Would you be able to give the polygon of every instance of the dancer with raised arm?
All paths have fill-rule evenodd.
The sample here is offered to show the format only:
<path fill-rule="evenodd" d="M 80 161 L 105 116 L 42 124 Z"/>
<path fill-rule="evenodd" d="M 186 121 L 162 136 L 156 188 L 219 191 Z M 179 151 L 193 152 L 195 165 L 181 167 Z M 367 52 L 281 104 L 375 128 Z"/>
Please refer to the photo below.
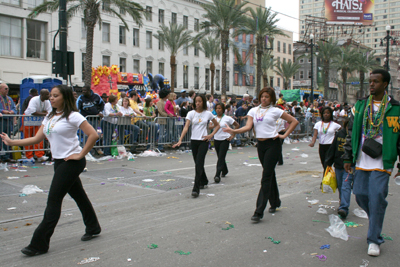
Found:
<path fill-rule="evenodd" d="M 250 130 L 254 127 L 258 143 L 257 148 L 258 156 L 263 168 L 261 186 L 256 204 L 256 210 L 250 220 L 258 222 L 263 218 L 265 209 L 269 199 L 270 205 L 269 213 L 274 213 L 281 204 L 276 178 L 275 169 L 279 159 L 279 155 L 281 154 L 282 146 L 280 139 L 284 139 L 294 130 L 298 123 L 296 119 L 279 108 L 274 107 L 276 100 L 276 95 L 274 89 L 270 87 L 266 87 L 261 90 L 258 96 L 262 104 L 256 108 L 251 109 L 248 114 L 248 120 L 245 126 L 234 130 L 228 126 L 222 130 L 231 134 L 237 134 L 246 132 Z M 282 135 L 277 132 L 276 121 L 281 118 L 289 123 L 287 131 Z"/>
<path fill-rule="evenodd" d="M 42 222 L 38 226 L 35 231 L 28 247 L 23 248 L 21 252 L 28 256 L 34 256 L 48 252 L 50 240 L 61 214 L 62 201 L 67 193 L 75 200 L 81 212 L 86 228 L 85 234 L 81 238 L 82 241 L 88 241 L 101 232 L 101 228 L 92 205 L 83 188 L 79 175 L 84 169 L 86 165 L 85 155 L 92 149 L 98 137 L 97 132 L 78 111 L 75 104 L 75 100 L 71 89 L 64 85 L 58 85 L 51 90 L 50 99 L 52 110 L 48 116 L 44 119 L 42 125 L 36 135 L 32 137 L 20 140 L 11 140 L 8 135 L 4 133 L 0 134 L 3 141 L 6 145 L 13 146 L 27 146 L 36 144 L 42 141 L 45 137 L 49 140 L 52 154 L 55 161 L 54 168 L 54 174 L 48 196 L 47 204 Z M 88 137 L 84 148 L 80 147 L 77 132 L 80 128 Z"/>

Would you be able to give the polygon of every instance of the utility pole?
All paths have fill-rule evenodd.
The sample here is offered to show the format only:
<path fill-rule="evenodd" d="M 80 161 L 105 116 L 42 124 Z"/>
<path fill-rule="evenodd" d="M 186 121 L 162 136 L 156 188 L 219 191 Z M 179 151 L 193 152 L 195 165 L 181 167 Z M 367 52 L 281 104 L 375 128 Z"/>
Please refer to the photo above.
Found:
<path fill-rule="evenodd" d="M 62 57 L 62 61 L 61 76 L 63 79 L 67 81 L 68 77 L 68 68 L 67 47 L 67 14 L 66 9 L 67 5 L 66 0 L 60 0 L 59 3 L 59 35 L 60 33 L 59 40 L 59 45 Z"/>

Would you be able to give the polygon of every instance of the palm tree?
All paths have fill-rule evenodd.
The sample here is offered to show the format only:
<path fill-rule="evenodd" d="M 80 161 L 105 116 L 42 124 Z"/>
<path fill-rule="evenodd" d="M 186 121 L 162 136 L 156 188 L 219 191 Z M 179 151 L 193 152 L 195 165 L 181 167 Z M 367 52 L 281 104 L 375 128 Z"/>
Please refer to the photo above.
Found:
<path fill-rule="evenodd" d="M 341 54 L 341 51 L 339 46 L 337 46 L 337 42 L 333 38 L 329 38 L 329 39 L 330 40 L 326 41 L 321 40 L 317 42 L 318 48 L 318 53 L 317 57 L 320 58 L 323 64 L 324 82 L 324 96 L 326 97 L 328 96 L 329 82 L 329 75 L 330 67 L 333 62 L 334 64 L 337 57 L 337 56 Z"/>
<path fill-rule="evenodd" d="M 275 72 L 282 77 L 283 81 L 283 86 L 285 90 L 288 89 L 289 82 L 291 78 L 295 75 L 300 68 L 301 66 L 296 62 L 288 61 L 290 62 L 282 62 L 284 63 L 279 62 L 276 64 L 276 68 Z"/>
<path fill-rule="evenodd" d="M 336 63 L 334 65 L 337 69 L 341 71 L 341 75 L 343 84 L 343 97 L 342 101 L 347 103 L 347 95 L 346 88 L 347 78 L 348 74 L 352 72 L 355 69 L 356 63 L 357 52 L 350 46 L 345 46 L 347 47 L 341 47 L 341 54 L 338 55 Z"/>
<path fill-rule="evenodd" d="M 364 92 L 364 86 L 365 74 L 369 72 L 371 70 L 377 68 L 381 68 L 381 67 L 376 60 L 375 55 L 375 51 L 372 52 L 367 50 L 362 50 L 357 54 L 356 69 L 359 73 L 360 83 L 360 97 L 362 97 L 365 95 Z"/>
<path fill-rule="evenodd" d="M 85 86 L 90 86 L 91 84 L 92 61 L 93 55 L 93 43 L 94 29 L 96 24 L 99 23 L 99 27 L 101 27 L 102 18 L 101 17 L 101 13 L 112 15 L 114 15 L 120 19 L 129 32 L 129 28 L 127 22 L 121 15 L 121 13 L 128 13 L 133 20 L 138 26 L 142 26 L 142 17 L 146 10 L 139 4 L 129 0 L 66 0 L 68 5 L 67 14 L 67 19 L 69 20 L 80 11 L 82 11 L 84 16 L 84 20 L 87 29 L 86 38 L 86 53 L 84 65 L 84 80 Z M 49 12 L 56 12 L 59 8 L 59 0 L 55 0 L 51 1 L 44 1 L 44 3 L 34 8 L 28 16 L 29 18 L 33 18 L 42 13 Z"/>
<path fill-rule="evenodd" d="M 226 71 L 227 63 L 226 54 L 227 54 L 229 38 L 231 29 L 241 27 L 245 20 L 245 13 L 251 8 L 242 8 L 247 4 L 244 0 L 242 2 L 234 0 L 213 0 L 213 4 L 205 4 L 203 7 L 206 12 L 203 16 L 207 21 L 201 23 L 201 28 L 206 30 L 205 33 L 208 33 L 210 30 L 215 35 L 221 39 L 222 63 L 222 92 L 221 90 L 222 95 L 226 97 Z M 241 2 L 237 4 L 236 2 Z"/>
<path fill-rule="evenodd" d="M 207 36 L 209 37 L 203 39 L 200 41 L 201 45 L 200 50 L 201 50 L 205 53 L 206 57 L 209 57 L 211 62 L 210 66 L 211 76 L 211 95 L 214 95 L 214 84 L 215 66 L 214 62 L 215 58 L 220 56 L 221 52 L 220 41 L 220 39 L 213 36 Z"/>
<path fill-rule="evenodd" d="M 261 64 L 262 74 L 264 82 L 264 87 L 269 85 L 269 81 L 268 72 L 269 69 L 273 69 L 276 63 L 277 59 L 275 58 L 271 55 L 271 51 L 266 52 L 268 53 L 263 53 L 262 56 Z"/>
<path fill-rule="evenodd" d="M 154 34 L 154 37 L 164 43 L 164 44 L 171 53 L 170 59 L 171 73 L 171 89 L 173 93 L 175 87 L 174 80 L 175 82 L 176 60 L 176 55 L 183 47 L 187 46 L 191 46 L 193 41 L 193 37 L 191 36 L 192 30 L 187 30 L 185 26 L 181 24 L 169 23 L 169 27 L 165 25 L 161 24 L 160 26 L 160 30 L 157 31 L 157 34 Z"/>
<path fill-rule="evenodd" d="M 254 34 L 256 37 L 257 72 L 256 75 L 256 90 L 257 96 L 261 88 L 261 82 L 262 70 L 261 66 L 262 56 L 264 52 L 264 47 L 266 36 L 272 38 L 277 35 L 287 36 L 282 30 L 278 29 L 276 23 L 280 20 L 275 18 L 278 13 L 272 13 L 270 8 L 266 9 L 262 7 L 257 7 L 256 10 L 250 9 L 251 17 L 246 17 L 245 23 L 235 31 L 234 36 L 242 34 Z"/>

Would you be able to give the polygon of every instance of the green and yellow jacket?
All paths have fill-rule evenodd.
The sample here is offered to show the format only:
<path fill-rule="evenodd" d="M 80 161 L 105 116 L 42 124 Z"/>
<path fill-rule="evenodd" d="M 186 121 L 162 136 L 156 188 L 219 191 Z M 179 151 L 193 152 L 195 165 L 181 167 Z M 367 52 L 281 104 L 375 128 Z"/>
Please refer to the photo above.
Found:
<path fill-rule="evenodd" d="M 397 155 L 400 155 L 400 141 L 399 137 L 400 123 L 400 103 L 391 97 L 384 115 L 383 128 L 383 134 L 382 157 L 384 169 L 392 169 L 397 159 Z M 348 134 L 346 137 L 346 142 L 344 146 L 345 151 L 343 157 L 345 163 L 355 163 L 358 158 L 358 154 L 360 150 L 362 131 L 363 117 L 369 95 L 364 98 L 357 101 L 354 108 L 353 108 L 348 127 Z"/>

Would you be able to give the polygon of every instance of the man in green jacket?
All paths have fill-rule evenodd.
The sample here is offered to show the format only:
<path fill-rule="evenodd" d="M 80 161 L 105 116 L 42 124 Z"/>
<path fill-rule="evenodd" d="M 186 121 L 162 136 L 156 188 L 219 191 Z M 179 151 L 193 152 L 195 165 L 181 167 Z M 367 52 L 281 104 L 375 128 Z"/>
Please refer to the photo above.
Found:
<path fill-rule="evenodd" d="M 386 89 L 390 81 L 390 74 L 386 71 L 382 69 L 376 69 L 371 72 L 370 77 L 370 96 L 360 100 L 356 104 L 352 112 L 354 116 L 350 117 L 349 129 L 344 147 L 345 151 L 343 158 L 345 163 L 344 167 L 347 172 L 351 172 L 351 163 L 355 163 L 356 167 L 354 178 L 353 192 L 356 196 L 356 200 L 359 206 L 368 214 L 369 222 L 369 227 L 367 239 L 368 245 L 368 255 L 373 256 L 379 256 L 380 252 L 380 246 L 384 241 L 381 234 L 387 203 L 386 198 L 388 194 L 388 182 L 398 155 L 400 150 L 399 137 L 399 128 L 400 104 L 386 93 Z"/>

